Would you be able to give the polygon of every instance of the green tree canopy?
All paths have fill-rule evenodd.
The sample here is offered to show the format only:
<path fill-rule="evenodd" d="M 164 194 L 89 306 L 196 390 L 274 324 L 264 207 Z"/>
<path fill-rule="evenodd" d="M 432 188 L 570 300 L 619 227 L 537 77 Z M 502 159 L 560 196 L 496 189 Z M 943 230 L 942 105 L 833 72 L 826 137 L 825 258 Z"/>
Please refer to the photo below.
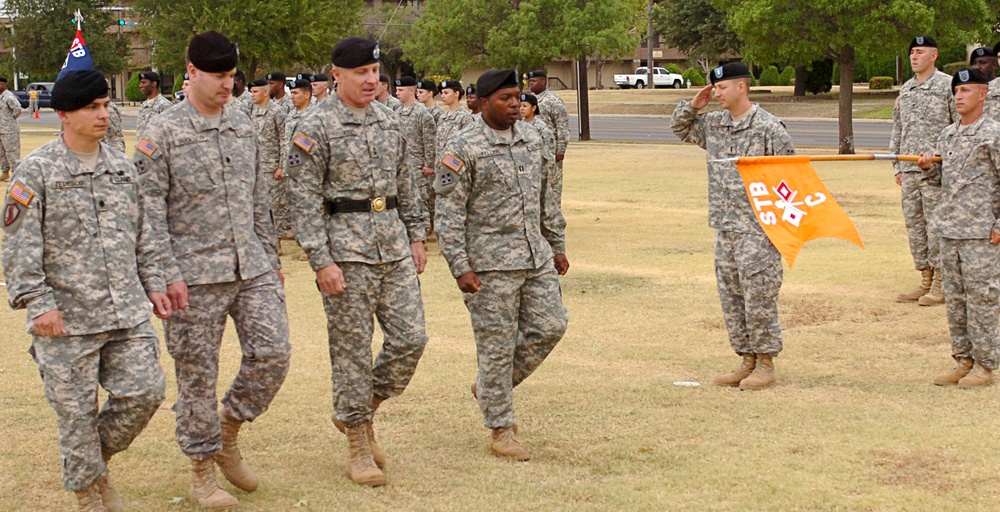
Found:
<path fill-rule="evenodd" d="M 168 2 L 157 0 L 134 0 L 133 7 L 143 19 L 143 26 L 146 36 L 153 42 L 153 65 L 161 69 L 182 73 L 185 66 L 185 50 L 192 36 L 207 30 L 216 30 L 238 43 L 240 50 L 240 66 L 251 80 L 259 73 L 276 69 L 290 73 L 307 69 L 321 69 L 330 63 L 330 51 L 337 40 L 348 35 L 361 33 L 360 18 L 363 2 L 359 0 L 284 0 L 280 1 L 250 0 L 239 2 L 218 2 L 214 0 L 175 0 Z"/>
<path fill-rule="evenodd" d="M 13 52 L 3 55 L 4 66 L 14 72 L 28 73 L 32 81 L 42 81 L 54 79 L 63 65 L 77 29 L 73 12 L 78 9 L 83 13 L 83 36 L 91 53 L 96 68 L 108 75 L 118 73 L 126 69 L 130 55 L 127 41 L 107 29 L 117 24 L 118 15 L 104 9 L 114 4 L 109 0 L 90 0 L 86 2 L 78 0 L 6 0 L 6 9 L 13 14 L 11 22 L 12 30 L 0 32 L 0 40 L 5 48 L 13 48 Z"/>
<path fill-rule="evenodd" d="M 653 7 L 652 17 L 655 31 L 660 34 L 666 44 L 679 49 L 693 59 L 702 59 L 710 64 L 716 62 L 726 53 L 739 54 L 742 47 L 742 41 L 729 27 L 726 15 L 714 6 L 711 0 L 664 0 Z"/>

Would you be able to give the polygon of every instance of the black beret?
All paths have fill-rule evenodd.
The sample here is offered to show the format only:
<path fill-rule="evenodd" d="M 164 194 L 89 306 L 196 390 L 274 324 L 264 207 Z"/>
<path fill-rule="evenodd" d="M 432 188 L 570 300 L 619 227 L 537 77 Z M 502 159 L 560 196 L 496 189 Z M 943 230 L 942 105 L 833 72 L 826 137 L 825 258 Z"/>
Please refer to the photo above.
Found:
<path fill-rule="evenodd" d="M 420 89 L 430 91 L 435 94 L 437 94 L 438 90 L 434 81 L 423 79 L 416 83 L 417 88 Z"/>
<path fill-rule="evenodd" d="M 267 86 L 269 85 L 267 81 L 264 79 L 255 79 L 248 84 L 248 88 L 252 88 L 256 87 Z"/>
<path fill-rule="evenodd" d="M 387 84 L 391 82 L 390 78 L 386 73 L 385 75 L 384 73 L 379 75 L 379 79 L 381 83 L 385 83 Z"/>
<path fill-rule="evenodd" d="M 476 89 L 475 85 L 469 85 L 466 89 L 466 94 L 469 95 L 476 95 Z"/>
<path fill-rule="evenodd" d="M 376 42 L 360 37 L 354 36 L 345 38 L 339 41 L 334 47 L 331 54 L 331 61 L 336 67 L 350 69 L 372 64 L 378 62 L 380 57 L 380 48 Z"/>
<path fill-rule="evenodd" d="M 395 85 L 398 87 L 409 87 L 416 86 L 417 82 L 414 77 L 405 76 L 395 80 Z"/>
<path fill-rule="evenodd" d="M 279 81 L 284 82 L 286 79 L 286 75 L 282 72 L 277 71 L 266 74 L 266 81 Z"/>
<path fill-rule="evenodd" d="M 521 93 L 519 98 L 521 102 L 525 102 L 529 103 L 539 109 L 537 111 L 539 115 L 541 112 L 538 106 L 537 99 L 535 95 L 528 93 Z"/>
<path fill-rule="evenodd" d="M 82 70 L 68 73 L 54 84 L 51 96 L 51 107 L 58 111 L 69 112 L 78 110 L 88 105 L 96 99 L 109 96 L 109 88 L 103 72 L 92 70 Z"/>
<path fill-rule="evenodd" d="M 234 79 L 240 79 L 244 81 L 246 80 L 246 76 L 243 70 L 237 69 L 236 73 L 234 75 Z"/>
<path fill-rule="evenodd" d="M 478 79 L 476 84 L 477 96 L 482 97 L 487 97 L 499 89 L 510 87 L 518 87 L 519 83 L 516 71 L 512 69 L 497 69 L 485 71 Z"/>
<path fill-rule="evenodd" d="M 982 57 L 996 57 L 996 53 L 994 49 L 989 47 L 979 47 L 974 50 L 970 55 L 970 65 L 975 63 L 975 59 Z"/>
<path fill-rule="evenodd" d="M 916 47 L 928 47 L 937 49 L 938 45 L 936 41 L 932 36 L 917 36 L 910 42 L 909 49 L 911 50 Z"/>
<path fill-rule="evenodd" d="M 456 91 L 462 91 L 462 86 L 460 82 L 456 80 L 444 80 L 440 82 L 439 87 L 440 90 L 448 89 L 452 89 Z"/>
<path fill-rule="evenodd" d="M 547 78 L 547 73 L 543 70 L 534 70 L 536 71 L 531 71 L 527 73 L 527 77 L 530 78 L 542 77 Z"/>
<path fill-rule="evenodd" d="M 329 81 L 327 80 L 329 80 L 327 76 L 323 74 L 319 73 L 311 75 L 311 82 Z"/>
<path fill-rule="evenodd" d="M 0 83 L 8 83 L 8 79 L 4 76 L 0 76 Z"/>
<path fill-rule="evenodd" d="M 199 70 L 211 73 L 226 72 L 237 68 L 239 55 L 238 46 L 223 35 L 215 31 L 207 31 L 192 38 L 187 51 L 189 61 Z"/>
<path fill-rule="evenodd" d="M 139 73 L 139 79 L 142 80 L 144 79 L 153 82 L 161 83 L 161 79 L 160 75 L 154 71 L 145 71 Z"/>
<path fill-rule="evenodd" d="M 296 81 L 301 80 L 308 81 L 306 82 L 311 82 L 312 80 L 312 76 L 314 75 L 307 73 L 300 73 L 296 75 Z"/>
<path fill-rule="evenodd" d="M 958 85 L 969 84 L 981 84 L 988 85 L 989 81 L 985 74 L 977 68 L 963 68 L 956 73 L 952 79 L 951 84 L 952 93 L 954 93 Z"/>
<path fill-rule="evenodd" d="M 311 91 L 311 82 L 307 80 L 301 79 L 296 79 L 292 88 L 290 89 L 305 89 Z"/>
<path fill-rule="evenodd" d="M 731 62 L 714 68 L 710 74 L 711 83 L 714 85 L 718 82 L 741 78 L 750 78 L 751 75 L 748 67 L 742 63 L 738 62 Z"/>

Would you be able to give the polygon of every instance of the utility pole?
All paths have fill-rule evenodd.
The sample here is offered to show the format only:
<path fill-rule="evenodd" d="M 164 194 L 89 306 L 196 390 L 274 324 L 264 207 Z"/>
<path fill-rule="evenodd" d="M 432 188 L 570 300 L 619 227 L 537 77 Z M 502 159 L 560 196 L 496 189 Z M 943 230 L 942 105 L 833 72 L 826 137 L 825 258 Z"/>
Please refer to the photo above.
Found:
<path fill-rule="evenodd" d="M 647 87 L 655 88 L 653 80 L 653 69 L 654 65 L 653 58 L 653 40 L 654 36 L 653 25 L 653 20 L 652 16 L 654 0 L 648 0 L 647 17 L 647 48 L 648 52 L 647 59 Z"/>
<path fill-rule="evenodd" d="M 587 67 L 587 56 L 581 55 L 576 59 L 577 77 L 578 126 L 578 140 L 583 141 L 587 141 L 591 140 L 590 129 L 589 104 L 589 94 Z"/>

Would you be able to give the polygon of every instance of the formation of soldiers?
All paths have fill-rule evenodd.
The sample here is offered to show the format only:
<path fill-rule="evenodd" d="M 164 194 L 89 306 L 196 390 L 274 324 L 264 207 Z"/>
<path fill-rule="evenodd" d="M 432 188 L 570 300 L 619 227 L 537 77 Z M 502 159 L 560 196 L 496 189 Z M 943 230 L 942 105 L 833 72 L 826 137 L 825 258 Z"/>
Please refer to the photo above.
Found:
<path fill-rule="evenodd" d="M 238 47 L 224 35 L 211 31 L 195 36 L 188 46 L 183 100 L 172 103 L 159 94 L 160 78 L 156 72 L 142 72 L 139 86 L 147 98 L 140 109 L 136 145 L 131 162 L 121 150 L 120 115 L 110 102 L 104 74 L 94 70 L 68 73 L 57 83 L 52 101 L 64 129 L 58 139 L 31 153 L 15 170 L 4 203 L 3 263 L 11 307 L 27 309 L 27 328 L 49 401 L 58 414 L 65 489 L 75 492 L 81 511 L 119 511 L 125 508 L 107 468 L 113 456 L 127 449 L 165 399 L 165 382 L 148 307 L 164 322 L 165 345 L 174 362 L 179 397 L 174 406 L 177 445 L 191 461 L 190 501 L 206 509 L 230 509 L 240 502 L 220 486 L 215 470 L 242 492 L 254 492 L 261 481 L 237 444 L 241 426 L 265 413 L 288 373 L 291 349 L 279 250 L 281 237 L 295 238 L 314 272 L 327 315 L 333 379 L 333 422 L 348 438 L 347 476 L 359 485 L 384 486 L 387 455 L 376 440 L 373 418 L 380 405 L 405 391 L 428 341 L 418 277 L 427 264 L 425 245 L 434 219 L 442 251 L 472 316 L 480 371 L 471 389 L 482 411 L 492 454 L 527 461 L 531 454 L 517 439 L 512 390 L 538 368 L 564 334 L 568 320 L 557 279 L 570 268 L 565 253 L 565 225 L 556 193 L 557 149 L 551 128 L 519 120 L 524 99 L 515 70 L 488 71 L 468 90 L 458 81 L 397 80 L 397 100 L 388 94 L 388 77 L 380 74 L 378 44 L 356 36 L 339 41 L 332 52 L 334 94 L 325 75 L 300 73 L 287 94 L 281 71 L 250 83 L 237 71 Z M 243 354 L 239 370 L 221 401 L 215 396 L 220 345 L 228 316 L 234 323 Z M 371 344 L 376 318 L 386 339 L 373 363 Z M 112 396 L 100 411 L 95 408 L 99 385 Z M 475 116 L 460 105 L 467 92 L 476 110 Z M 439 93 L 445 109 L 433 102 Z"/>

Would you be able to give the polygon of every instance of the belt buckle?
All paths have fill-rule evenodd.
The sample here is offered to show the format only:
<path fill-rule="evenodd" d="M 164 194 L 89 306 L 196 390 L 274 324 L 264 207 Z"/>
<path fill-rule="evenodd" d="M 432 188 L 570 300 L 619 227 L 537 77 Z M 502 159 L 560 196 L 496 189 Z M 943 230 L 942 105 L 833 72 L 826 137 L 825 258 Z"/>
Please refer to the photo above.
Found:
<path fill-rule="evenodd" d="M 382 212 L 386 207 L 386 200 L 385 196 L 380 196 L 371 200 L 371 206 L 373 211 L 378 212 Z"/>

